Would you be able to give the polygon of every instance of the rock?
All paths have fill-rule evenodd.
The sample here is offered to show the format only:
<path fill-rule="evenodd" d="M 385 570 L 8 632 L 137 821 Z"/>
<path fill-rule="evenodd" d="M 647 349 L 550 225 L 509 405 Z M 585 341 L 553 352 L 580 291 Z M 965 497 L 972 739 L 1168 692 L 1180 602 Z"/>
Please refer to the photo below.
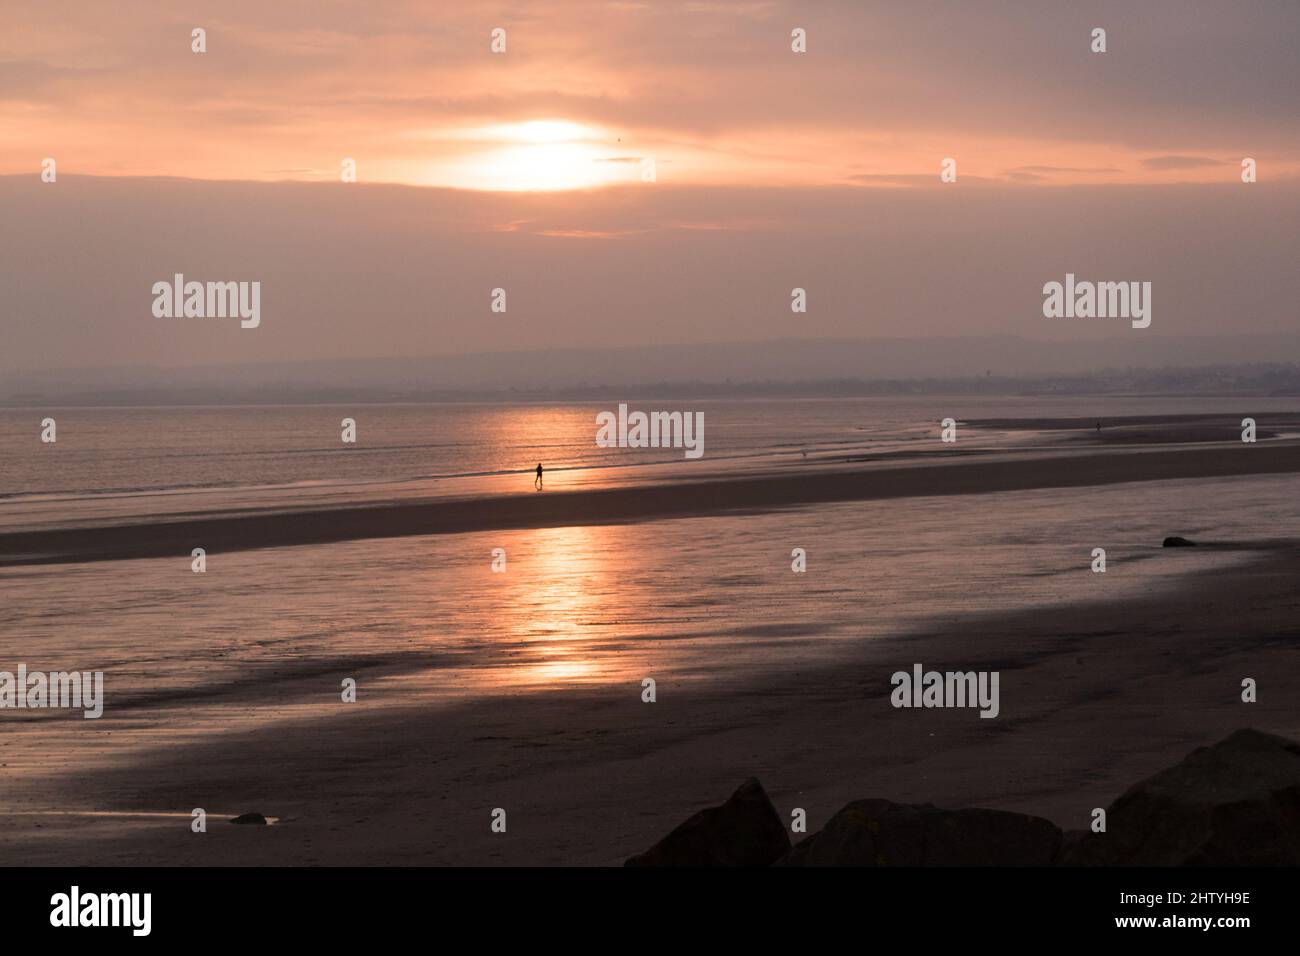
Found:
<path fill-rule="evenodd" d="M 1162 547 L 1187 547 L 1196 546 L 1196 543 L 1182 537 L 1176 536 L 1170 536 L 1163 539 Z"/>
<path fill-rule="evenodd" d="M 1135 784 L 1107 808 L 1105 834 L 1090 833 L 1064 847 L 1058 862 L 1070 865 L 1215 866 L 1300 865 L 1300 744 L 1252 729 L 1242 729 L 1210 747 L 1198 748 L 1177 764 Z"/>
<path fill-rule="evenodd" d="M 1046 819 L 1022 814 L 986 809 L 944 810 L 929 804 L 909 805 L 878 799 L 854 800 L 834 815 L 822 830 L 798 843 L 779 865 L 794 866 L 965 866 L 1048 865 L 1056 855 L 1062 834 L 1059 828 Z"/>
<path fill-rule="evenodd" d="M 648 850 L 627 860 L 624 866 L 768 866 L 790 850 L 790 839 L 781 818 L 757 778 L 748 778 L 724 804 L 697 812 Z"/>
<path fill-rule="evenodd" d="M 238 824 L 267 825 L 267 818 L 261 814 L 253 812 L 254 813 L 245 813 L 230 820 L 231 823 Z"/>
<path fill-rule="evenodd" d="M 1054 863 L 1068 865 L 1082 851 L 1086 851 L 1086 845 L 1092 837 L 1099 836 L 1088 830 L 1068 830 L 1063 832 L 1061 842 Z"/>

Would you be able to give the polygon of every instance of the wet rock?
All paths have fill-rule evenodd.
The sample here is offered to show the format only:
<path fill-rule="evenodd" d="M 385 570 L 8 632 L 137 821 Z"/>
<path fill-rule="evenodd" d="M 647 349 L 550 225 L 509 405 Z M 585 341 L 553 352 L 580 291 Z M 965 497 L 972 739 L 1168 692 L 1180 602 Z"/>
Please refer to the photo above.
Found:
<path fill-rule="evenodd" d="M 231 823 L 237 824 L 267 825 L 267 820 L 265 816 L 259 813 L 252 812 L 243 814 L 230 820 Z"/>
<path fill-rule="evenodd" d="M 1106 809 L 1107 832 L 1099 834 L 1089 832 L 1065 845 L 1058 861 L 1068 865 L 1219 866 L 1300 865 L 1300 743 L 1251 729 L 1242 729 L 1210 747 L 1198 748 L 1177 764 L 1133 785 Z"/>
<path fill-rule="evenodd" d="M 697 812 L 648 850 L 627 860 L 624 866 L 768 866 L 790 850 L 790 839 L 781 818 L 757 779 L 749 778 L 724 804 Z"/>
<path fill-rule="evenodd" d="M 965 866 L 1049 865 L 1057 853 L 1062 831 L 1047 819 L 1016 813 L 985 809 L 945 810 L 929 804 L 909 805 L 878 799 L 854 800 L 834 815 L 822 830 L 797 844 L 780 864 L 791 866 Z"/>
<path fill-rule="evenodd" d="M 1171 536 L 1165 538 L 1162 543 L 1162 547 L 1187 547 L 1196 546 L 1196 542 L 1177 536 Z"/>

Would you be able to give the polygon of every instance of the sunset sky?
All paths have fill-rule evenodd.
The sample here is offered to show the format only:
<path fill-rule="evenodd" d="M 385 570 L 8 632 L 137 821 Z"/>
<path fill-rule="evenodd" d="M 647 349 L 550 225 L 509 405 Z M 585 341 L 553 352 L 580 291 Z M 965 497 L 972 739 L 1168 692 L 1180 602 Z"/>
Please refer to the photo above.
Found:
<path fill-rule="evenodd" d="M 1300 6 L 1293 2 L 989 3 L 565 2 L 54 2 L 0 8 L 0 284 L 5 295 L 1 367 L 169 364 L 770 338 L 779 336 L 1124 335 L 1118 326 L 1046 324 L 1038 307 L 1042 283 L 1071 272 L 1155 282 L 1153 335 L 1291 331 L 1300 290 L 1293 267 L 1300 194 Z M 267 318 L 255 334 L 217 325 L 160 325 L 149 313 L 151 283 L 174 274 L 263 281 Z M 484 313 L 489 289 L 510 288 L 510 321 L 490 323 Z M 791 319 L 789 288 L 809 288 L 810 313 Z M 1259 183 L 1243 186 L 1239 166 L 1246 155 L 1258 161 Z M 958 183 L 939 183 L 943 158 L 957 160 Z M 39 181 L 43 158 L 57 160 L 58 183 Z M 1107 29 L 1107 53 L 1090 52 L 1091 30 Z M 806 29 L 808 53 L 790 52 L 793 28 Z M 207 53 L 191 53 L 192 28 L 206 29 Z M 356 160 L 357 183 L 339 181 L 344 158 Z M 506 29 L 506 53 L 490 52 L 495 27 Z M 655 183 L 642 183 L 643 161 L 654 160 Z"/>
<path fill-rule="evenodd" d="M 1254 156 L 1274 179 L 1300 171 L 1296 116 L 1300 18 L 1294 3 L 1121 2 L 1096 4 L 990 3 L 568 2 L 350 2 L 55 2 L 8 7 L 0 37 L 0 173 L 28 173 L 43 156 L 55 156 L 66 173 L 257 180 L 337 181 L 342 157 L 354 157 L 362 181 L 493 189 L 556 188 L 638 180 L 641 158 L 654 157 L 659 178 L 676 183 L 875 186 L 932 180 L 941 157 L 958 158 L 960 176 L 1028 183 L 1220 182 L 1234 177 L 1241 156 Z M 1090 31 L 1107 29 L 1107 53 L 1090 52 Z M 207 30 L 207 53 L 191 53 L 190 30 Z M 790 32 L 807 30 L 808 53 L 791 53 Z M 490 32 L 506 29 L 506 53 L 490 53 Z"/>

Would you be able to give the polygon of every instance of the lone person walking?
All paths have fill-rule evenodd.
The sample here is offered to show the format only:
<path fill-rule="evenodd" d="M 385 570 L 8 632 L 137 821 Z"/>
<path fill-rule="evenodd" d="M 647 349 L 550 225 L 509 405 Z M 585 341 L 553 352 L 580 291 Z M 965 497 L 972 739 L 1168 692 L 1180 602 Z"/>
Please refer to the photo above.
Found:
<path fill-rule="evenodd" d="M 542 490 L 543 486 L 543 467 L 541 463 L 538 463 L 536 470 L 535 485 L 535 489 Z"/>

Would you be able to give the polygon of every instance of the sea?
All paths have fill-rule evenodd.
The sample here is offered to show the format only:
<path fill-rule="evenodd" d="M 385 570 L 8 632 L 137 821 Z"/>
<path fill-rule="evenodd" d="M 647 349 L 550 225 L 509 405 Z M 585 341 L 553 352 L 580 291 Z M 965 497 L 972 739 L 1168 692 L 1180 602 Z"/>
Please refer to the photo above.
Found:
<path fill-rule="evenodd" d="M 1176 588 L 1187 573 L 1249 558 L 1245 551 L 1170 552 L 1159 545 L 1169 533 L 1219 542 L 1300 536 L 1293 475 L 1137 483 L 945 497 L 852 502 L 680 519 L 353 541 L 208 555 L 200 574 L 189 556 L 0 568 L 0 669 L 104 671 L 106 716 L 94 722 L 60 711 L 5 712 L 3 771 L 10 782 L 39 779 L 52 760 L 67 771 L 130 759 L 134 753 L 297 719 L 339 719 L 340 691 L 347 679 L 368 706 L 440 707 L 470 698 L 573 692 L 657 677 L 661 693 L 676 683 L 756 684 L 772 673 L 833 661 L 859 643 L 947 627 L 980 641 L 980 622 L 1025 607 L 1057 614 L 1074 603 Z M 953 417 L 966 454 L 1057 451 L 1070 435 L 1027 427 L 993 430 L 967 426 L 978 419 L 1093 418 L 1104 426 L 1126 415 L 1250 414 L 1263 424 L 1270 414 L 1300 412 L 1300 399 L 954 397 L 627 403 L 631 409 L 703 411 L 704 457 L 687 461 L 679 449 L 601 449 L 594 442 L 597 414 L 609 404 L 529 404 L 0 409 L 0 531 L 447 495 L 472 503 L 481 495 L 686 480 L 695 475 L 891 462 L 946 452 L 937 438 L 942 418 Z M 56 419 L 56 443 L 39 441 L 44 418 Z M 343 445 L 342 419 L 358 426 L 356 445 Z M 1106 573 L 1092 571 L 1095 547 L 1108 555 Z M 544 490 L 534 490 L 533 469 L 545 466 Z"/>

